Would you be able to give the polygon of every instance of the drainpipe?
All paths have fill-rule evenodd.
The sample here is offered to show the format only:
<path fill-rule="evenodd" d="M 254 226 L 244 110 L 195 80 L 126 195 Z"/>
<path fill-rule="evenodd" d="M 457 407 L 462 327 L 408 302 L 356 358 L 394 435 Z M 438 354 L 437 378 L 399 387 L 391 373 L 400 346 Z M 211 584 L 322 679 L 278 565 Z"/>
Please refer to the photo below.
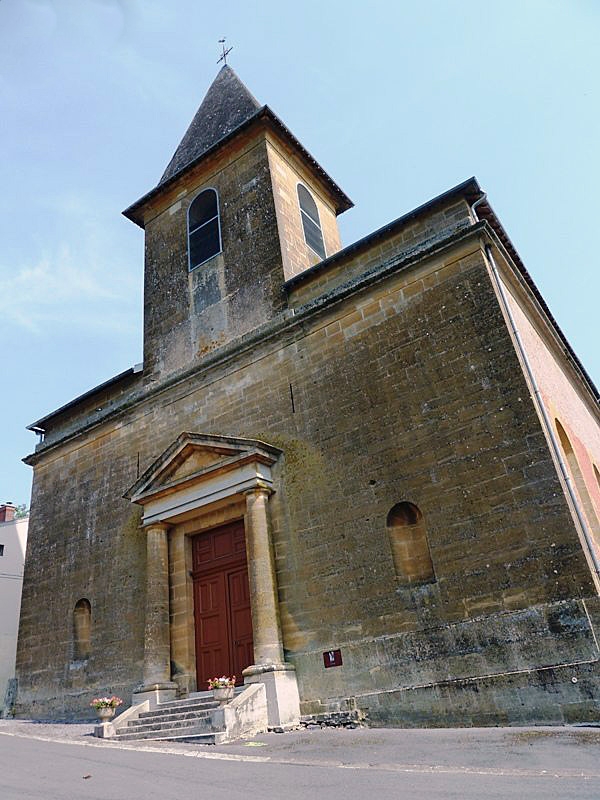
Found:
<path fill-rule="evenodd" d="M 512 333 L 528 379 L 533 389 L 534 401 L 546 429 L 551 445 L 551 449 L 558 464 L 585 540 L 592 563 L 597 582 L 600 582 L 600 564 L 594 548 L 593 537 L 583 514 L 566 464 L 552 424 L 549 418 L 519 332 L 506 296 L 490 244 L 486 244 L 484 248 L 486 262 L 499 298 L 503 310 L 509 322 Z M 476 221 L 480 221 L 475 210 L 476 206 L 487 200 L 485 192 L 471 207 L 471 211 Z"/>
<path fill-rule="evenodd" d="M 475 222 L 479 221 L 476 211 L 476 207 L 484 202 L 487 198 L 487 194 L 484 192 L 481 197 L 476 200 L 472 205 L 470 209 Z"/>

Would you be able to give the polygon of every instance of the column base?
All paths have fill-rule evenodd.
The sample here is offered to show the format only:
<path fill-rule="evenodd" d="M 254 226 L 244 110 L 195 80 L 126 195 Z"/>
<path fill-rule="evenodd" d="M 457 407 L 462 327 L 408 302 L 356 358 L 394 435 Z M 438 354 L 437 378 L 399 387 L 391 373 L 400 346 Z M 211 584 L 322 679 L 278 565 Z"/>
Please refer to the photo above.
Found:
<path fill-rule="evenodd" d="M 172 682 L 167 682 L 140 686 L 132 693 L 132 705 L 137 705 L 145 701 L 149 702 L 150 709 L 155 708 L 158 704 L 171 701 L 176 699 L 178 687 L 176 683 Z"/>
<path fill-rule="evenodd" d="M 289 663 L 253 665 L 243 670 L 244 684 L 261 683 L 265 686 L 267 704 L 268 728 L 288 728 L 299 724 L 300 715 L 299 696 L 295 666 Z"/>
<path fill-rule="evenodd" d="M 100 738 L 112 738 L 115 734 L 115 725 L 111 722 L 98 723 L 94 728 L 94 736 Z"/>
<path fill-rule="evenodd" d="M 196 677 L 195 673 L 177 673 L 171 677 L 178 688 L 178 697 L 183 698 L 196 691 L 200 691 L 202 689 L 197 689 L 196 684 Z M 206 689 L 206 686 L 202 688 Z"/>

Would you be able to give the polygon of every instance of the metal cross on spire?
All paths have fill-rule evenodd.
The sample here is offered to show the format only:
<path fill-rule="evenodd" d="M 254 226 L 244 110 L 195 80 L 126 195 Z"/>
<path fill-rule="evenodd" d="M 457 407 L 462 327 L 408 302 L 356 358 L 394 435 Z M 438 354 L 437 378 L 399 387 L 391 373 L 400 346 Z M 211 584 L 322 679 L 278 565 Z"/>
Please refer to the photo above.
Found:
<path fill-rule="evenodd" d="M 218 59 L 217 64 L 223 61 L 226 66 L 227 63 L 226 58 L 228 54 L 233 48 L 233 46 L 226 49 L 225 44 L 226 39 L 224 38 L 220 39 L 219 42 L 222 46 L 222 56 Z"/>

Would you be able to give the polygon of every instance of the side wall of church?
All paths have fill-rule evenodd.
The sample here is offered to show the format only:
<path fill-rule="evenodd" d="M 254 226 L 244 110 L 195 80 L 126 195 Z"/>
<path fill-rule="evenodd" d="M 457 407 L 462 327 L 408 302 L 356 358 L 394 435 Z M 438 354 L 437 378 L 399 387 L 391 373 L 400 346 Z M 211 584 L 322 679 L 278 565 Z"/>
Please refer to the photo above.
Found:
<path fill-rule="evenodd" d="M 600 410 L 572 368 L 568 367 L 564 355 L 557 353 L 557 344 L 547 329 L 543 335 L 543 326 L 538 316 L 526 312 L 527 302 L 521 290 L 520 296 L 504 283 L 505 290 L 547 413 L 561 447 L 563 459 L 570 474 L 571 482 L 579 501 L 580 508 L 584 515 L 595 542 L 597 556 L 600 561 Z M 561 442 L 561 427 L 569 440 Z M 568 444 L 571 445 L 573 457 L 570 456 Z M 533 321 L 538 318 L 537 326 Z"/>
<path fill-rule="evenodd" d="M 95 717 L 88 704 L 98 694 L 117 694 L 128 702 L 133 688 L 140 683 L 143 658 L 143 638 L 145 582 L 145 538 L 139 526 L 140 512 L 123 498 L 121 489 L 137 474 L 137 449 L 135 433 L 132 428 L 110 425 L 98 432 L 60 448 L 35 467 L 32 495 L 30 536 L 25 571 L 17 656 L 19 687 L 17 710 L 35 718 L 71 719 Z M 75 643 L 75 607 L 80 600 L 87 600 L 91 607 L 90 652 L 88 658 L 78 658 Z"/>
<path fill-rule="evenodd" d="M 296 664 L 305 713 L 357 703 L 379 724 L 492 724 L 523 721 L 562 721 L 597 714 L 597 651 L 590 619 L 596 619 L 593 583 L 549 451 L 487 273 L 476 237 L 289 325 L 281 334 L 240 351 L 124 411 L 121 415 L 44 454 L 35 470 L 30 559 L 26 568 L 18 668 L 20 692 L 17 713 L 36 716 L 89 715 L 87 704 L 96 691 L 114 691 L 124 696 L 141 680 L 143 645 L 144 538 L 136 512 L 121 496 L 143 470 L 184 430 L 261 439 L 283 449 L 270 508 L 286 659 Z M 399 502 L 413 503 L 421 511 L 431 557 L 433 581 L 408 585 L 396 572 L 385 519 Z M 72 662 L 72 611 L 80 597 L 89 599 L 92 610 L 91 654 L 84 665 Z M 322 653 L 340 647 L 344 665 L 325 670 Z"/>

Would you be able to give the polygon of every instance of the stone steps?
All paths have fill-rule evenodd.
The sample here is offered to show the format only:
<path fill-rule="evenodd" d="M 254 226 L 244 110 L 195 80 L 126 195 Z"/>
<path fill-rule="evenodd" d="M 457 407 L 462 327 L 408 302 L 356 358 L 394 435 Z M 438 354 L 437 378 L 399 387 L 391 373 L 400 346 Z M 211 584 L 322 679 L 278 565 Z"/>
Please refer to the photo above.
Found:
<path fill-rule="evenodd" d="M 210 726 L 212 718 L 210 712 L 204 712 L 201 714 L 191 714 L 161 715 L 157 715 L 150 719 L 143 719 L 133 720 L 129 722 L 127 728 L 122 730 L 127 732 L 153 730 L 151 729 L 163 730 L 175 726 L 186 726 L 195 724 L 202 725 L 208 724 Z"/>
<path fill-rule="evenodd" d="M 189 697 L 183 699 L 170 701 L 161 704 L 156 708 L 165 709 L 180 709 L 198 706 L 209 707 L 214 707 L 218 704 L 212 699 L 212 693 L 208 692 L 190 695 Z"/>
<path fill-rule="evenodd" d="M 202 706 L 186 708 L 186 710 L 179 711 L 175 709 L 169 709 L 167 708 L 163 711 L 145 711 L 141 713 L 137 720 L 133 720 L 131 724 L 135 723 L 150 722 L 153 720 L 164 720 L 162 721 L 181 719 L 189 719 L 196 716 L 201 717 L 208 717 L 217 706 L 215 702 L 215 705 L 208 708 Z"/>
<path fill-rule="evenodd" d="M 214 733 L 210 716 L 203 719 L 194 719 L 180 720 L 169 722 L 155 722 L 144 725 L 134 726 L 130 724 L 125 728 L 121 729 L 117 729 L 117 735 L 119 739 L 124 738 L 167 738 L 173 735 L 185 735 L 201 733 L 206 734 Z"/>
<path fill-rule="evenodd" d="M 201 692 L 184 699 L 166 702 L 149 711 L 140 713 L 138 718 L 131 720 L 123 727 L 118 727 L 118 717 L 115 721 L 116 731 L 115 740 L 122 741 L 146 739 L 163 740 L 192 740 L 208 744 L 216 743 L 225 737 L 225 730 L 214 727 L 212 713 L 220 705 L 213 700 L 211 692 Z M 236 687 L 236 696 L 245 687 Z"/>
<path fill-rule="evenodd" d="M 195 741 L 205 744 L 218 744 L 225 735 L 225 731 L 216 731 L 208 732 L 204 729 L 189 727 L 191 728 L 180 728 L 174 729 L 168 732 L 162 731 L 150 731 L 143 733 L 125 733 L 119 734 L 113 739 L 117 741 L 133 741 L 150 740 L 179 741 L 183 740 L 188 741 Z"/>

